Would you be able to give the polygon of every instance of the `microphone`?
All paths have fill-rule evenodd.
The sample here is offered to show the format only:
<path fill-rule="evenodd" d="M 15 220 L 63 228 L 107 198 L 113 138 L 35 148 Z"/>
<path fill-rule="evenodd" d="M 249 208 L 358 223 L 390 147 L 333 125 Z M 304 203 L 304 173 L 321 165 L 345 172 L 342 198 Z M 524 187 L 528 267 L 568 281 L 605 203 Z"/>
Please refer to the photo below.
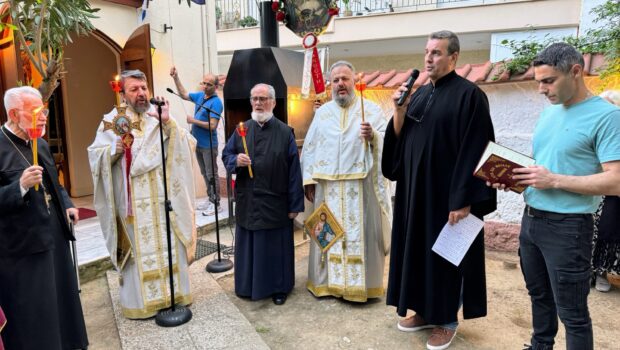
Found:
<path fill-rule="evenodd" d="M 181 97 L 180 95 L 176 93 L 170 88 L 166 88 L 166 91 L 173 94 L 178 96 Z"/>
<path fill-rule="evenodd" d="M 420 72 L 416 69 L 414 69 L 406 82 L 406 90 L 400 97 L 397 101 L 397 106 L 402 106 L 405 101 L 409 95 L 415 81 L 418 77 Z"/>
<path fill-rule="evenodd" d="M 165 105 L 165 101 L 159 101 L 154 98 L 152 98 L 148 101 L 153 105 L 155 105 L 160 107 Z"/>

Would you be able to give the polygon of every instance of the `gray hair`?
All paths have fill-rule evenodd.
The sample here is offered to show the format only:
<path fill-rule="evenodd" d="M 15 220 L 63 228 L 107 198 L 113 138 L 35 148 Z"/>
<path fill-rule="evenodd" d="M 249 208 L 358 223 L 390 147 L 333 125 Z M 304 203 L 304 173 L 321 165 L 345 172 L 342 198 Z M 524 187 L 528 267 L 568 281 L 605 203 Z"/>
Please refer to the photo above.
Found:
<path fill-rule="evenodd" d="M 331 65 L 329 70 L 330 76 L 334 69 L 341 66 L 345 66 L 349 68 L 352 72 L 355 77 L 355 69 L 353 65 L 350 62 L 342 60 L 339 60 Z"/>
<path fill-rule="evenodd" d="M 548 65 L 561 72 L 568 73 L 575 64 L 578 64 L 584 67 L 584 60 L 582 54 L 577 51 L 572 45 L 562 42 L 552 44 L 546 48 L 535 57 L 532 63 L 534 67 L 545 65 Z"/>
<path fill-rule="evenodd" d="M 7 112 L 12 109 L 19 109 L 23 108 L 23 104 L 22 95 L 30 95 L 42 99 L 41 93 L 36 89 L 32 87 L 28 86 L 22 86 L 9 89 L 5 92 L 4 99 L 4 105 Z"/>
<path fill-rule="evenodd" d="M 137 70 L 126 70 L 122 71 L 120 77 L 124 88 L 126 78 L 127 79 L 131 78 L 147 82 L 147 78 L 145 74 L 141 71 L 136 69 Z M 124 89 L 123 87 L 123 91 L 124 93 Z"/>
<path fill-rule="evenodd" d="M 448 39 L 448 54 L 450 55 L 456 52 L 460 52 L 460 43 L 458 38 L 456 34 L 450 31 L 446 30 L 442 30 L 440 31 L 434 32 L 429 35 L 429 39 Z"/>
<path fill-rule="evenodd" d="M 605 99 L 609 101 L 613 104 L 617 106 L 620 106 L 620 90 L 607 90 L 599 94 L 600 97 Z"/>
<path fill-rule="evenodd" d="M 275 93 L 275 89 L 271 85 L 263 83 L 259 83 L 259 84 L 254 85 L 250 91 L 250 95 L 252 95 L 252 93 L 256 88 L 261 87 L 265 87 L 268 89 L 268 93 L 271 98 L 274 99 L 276 98 Z"/>

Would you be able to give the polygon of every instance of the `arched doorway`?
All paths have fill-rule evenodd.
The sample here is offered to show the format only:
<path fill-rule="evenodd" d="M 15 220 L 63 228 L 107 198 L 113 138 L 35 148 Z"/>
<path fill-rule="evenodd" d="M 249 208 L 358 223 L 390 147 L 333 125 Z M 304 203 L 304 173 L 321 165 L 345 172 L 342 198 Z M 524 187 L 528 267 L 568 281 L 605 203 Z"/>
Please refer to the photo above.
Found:
<path fill-rule="evenodd" d="M 91 195 L 93 191 L 92 178 L 86 149 L 94 139 L 103 115 L 113 110 L 115 99 L 108 82 L 123 69 L 141 69 L 147 76 L 152 91 L 152 76 L 149 28 L 148 24 L 140 27 L 131 35 L 123 48 L 98 29 L 88 36 L 75 38 L 73 42 L 65 48 L 65 75 L 58 93 L 62 94 L 63 108 L 63 120 L 65 134 L 63 138 L 66 154 L 65 160 L 69 175 L 65 184 L 72 198 Z"/>

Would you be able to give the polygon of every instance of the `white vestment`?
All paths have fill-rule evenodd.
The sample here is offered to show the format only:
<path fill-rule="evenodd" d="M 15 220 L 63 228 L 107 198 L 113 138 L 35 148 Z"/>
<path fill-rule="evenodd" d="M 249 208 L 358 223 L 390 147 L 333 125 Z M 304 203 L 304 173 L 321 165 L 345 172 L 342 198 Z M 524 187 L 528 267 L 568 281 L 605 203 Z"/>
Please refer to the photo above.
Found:
<path fill-rule="evenodd" d="M 133 216 L 127 217 L 127 185 L 125 179 L 125 159 L 123 155 L 114 156 L 116 141 L 119 137 L 111 130 L 105 130 L 103 121 L 99 126 L 95 140 L 88 150 L 90 164 L 94 186 L 94 202 L 112 262 L 121 275 L 120 300 L 124 316 L 130 318 L 146 318 L 154 316 L 158 310 L 171 306 L 169 282 L 168 251 L 164 205 L 164 190 L 159 125 L 157 118 L 135 113 L 131 108 L 127 108 L 127 116 L 134 122 L 139 122 L 140 129 L 133 129 L 132 161 L 130 168 L 130 197 Z M 188 266 L 194 259 L 196 236 L 194 209 L 195 203 L 195 191 L 193 175 L 195 140 L 187 131 L 178 127 L 175 119 L 171 118 L 164 128 L 168 198 L 173 209 L 170 213 L 175 300 L 177 304 L 188 305 L 191 300 Z M 117 113 L 115 109 L 102 119 L 107 122 L 112 122 Z"/>
<path fill-rule="evenodd" d="M 365 120 L 373 126 L 373 139 L 365 146 L 366 141 L 360 138 L 361 110 L 361 99 L 356 97 L 349 108 L 342 108 L 332 101 L 324 105 L 317 110 L 304 142 L 301 159 L 304 185 L 315 184 L 314 208 L 325 202 L 345 231 L 344 238 L 336 242 L 324 256 L 315 242 L 311 242 L 307 288 L 316 296 L 334 295 L 352 301 L 362 302 L 384 295 L 383 276 L 385 257 L 389 251 L 392 213 L 390 183 L 381 174 L 381 158 L 384 134 L 387 124 L 380 107 L 368 100 L 364 100 Z"/>

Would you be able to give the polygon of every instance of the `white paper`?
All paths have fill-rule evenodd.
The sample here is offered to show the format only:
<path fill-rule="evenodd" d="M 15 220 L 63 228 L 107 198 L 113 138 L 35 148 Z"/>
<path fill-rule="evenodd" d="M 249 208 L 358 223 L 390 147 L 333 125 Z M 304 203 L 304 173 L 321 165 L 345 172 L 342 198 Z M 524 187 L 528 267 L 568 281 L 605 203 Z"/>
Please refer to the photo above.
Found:
<path fill-rule="evenodd" d="M 432 248 L 432 250 L 456 266 L 458 267 L 474 240 L 483 227 L 485 222 L 470 214 L 457 223 L 453 225 L 446 223 Z"/>

